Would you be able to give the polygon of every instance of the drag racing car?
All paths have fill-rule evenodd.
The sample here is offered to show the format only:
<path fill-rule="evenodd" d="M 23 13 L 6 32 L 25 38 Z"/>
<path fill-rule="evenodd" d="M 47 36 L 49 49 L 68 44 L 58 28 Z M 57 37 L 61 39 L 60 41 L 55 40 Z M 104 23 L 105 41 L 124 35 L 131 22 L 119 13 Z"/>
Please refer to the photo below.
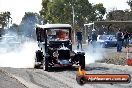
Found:
<path fill-rule="evenodd" d="M 50 70 L 54 67 L 56 67 L 73 66 L 74 64 L 80 66 L 84 69 L 85 67 L 85 53 L 81 51 L 77 51 L 77 52 L 72 51 L 72 39 L 71 37 L 72 29 L 71 25 L 67 24 L 46 24 L 44 25 L 36 25 L 36 31 L 37 39 L 39 48 L 40 49 L 36 51 L 36 55 L 35 62 L 36 62 L 35 67 L 37 67 L 42 66 L 45 71 L 49 71 Z"/>

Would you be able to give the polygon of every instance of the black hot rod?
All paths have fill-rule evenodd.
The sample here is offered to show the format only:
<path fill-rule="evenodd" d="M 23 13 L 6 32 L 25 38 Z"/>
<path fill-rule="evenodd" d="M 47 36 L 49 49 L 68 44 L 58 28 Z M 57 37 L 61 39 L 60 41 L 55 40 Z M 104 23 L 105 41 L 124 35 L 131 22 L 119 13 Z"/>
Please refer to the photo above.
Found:
<path fill-rule="evenodd" d="M 84 70 L 85 66 L 85 53 L 83 52 L 76 52 L 72 51 L 72 40 L 71 36 L 72 32 L 72 28 L 71 25 L 67 24 L 47 24 L 43 25 L 36 25 L 36 33 L 38 44 L 38 45 L 40 49 L 36 51 L 36 57 L 35 61 L 36 63 L 35 65 L 36 67 L 43 66 L 43 68 L 45 71 L 49 71 L 50 70 L 54 67 L 73 66 L 73 64 L 75 64 L 81 66 Z"/>

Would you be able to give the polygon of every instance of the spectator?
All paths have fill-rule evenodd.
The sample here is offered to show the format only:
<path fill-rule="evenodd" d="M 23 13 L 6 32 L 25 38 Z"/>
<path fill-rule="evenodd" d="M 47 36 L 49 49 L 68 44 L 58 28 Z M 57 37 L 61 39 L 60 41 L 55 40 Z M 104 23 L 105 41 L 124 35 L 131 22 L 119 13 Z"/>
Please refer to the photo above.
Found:
<path fill-rule="evenodd" d="M 79 44 L 82 50 L 82 32 L 78 32 L 76 33 L 77 41 L 77 49 L 79 49 Z"/>
<path fill-rule="evenodd" d="M 88 37 L 87 43 L 88 41 L 88 46 L 90 41 L 91 41 L 89 33 L 88 35 L 87 39 Z"/>
<path fill-rule="evenodd" d="M 91 43 L 94 49 L 96 46 L 97 36 L 96 30 L 94 29 L 92 30 L 91 39 Z M 96 50 L 94 50 L 94 51 L 95 51 Z"/>
<path fill-rule="evenodd" d="M 130 35 L 127 31 L 124 33 L 124 44 L 125 48 L 129 45 L 129 41 Z"/>
<path fill-rule="evenodd" d="M 122 52 L 122 47 L 123 35 L 120 29 L 119 29 L 117 33 L 116 32 L 117 42 L 117 52 Z"/>

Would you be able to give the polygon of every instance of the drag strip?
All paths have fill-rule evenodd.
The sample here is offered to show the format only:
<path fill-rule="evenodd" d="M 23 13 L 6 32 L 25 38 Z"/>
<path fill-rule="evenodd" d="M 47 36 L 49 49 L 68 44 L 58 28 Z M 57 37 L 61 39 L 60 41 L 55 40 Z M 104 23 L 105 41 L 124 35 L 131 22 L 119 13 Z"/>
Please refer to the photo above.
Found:
<path fill-rule="evenodd" d="M 77 85 L 76 79 L 76 75 L 77 71 L 75 70 L 66 70 L 64 69 L 59 71 L 55 71 L 49 72 L 43 71 L 43 69 L 31 69 L 9 68 L 0 68 L 2 70 L 8 73 L 9 73 L 23 84 L 27 86 L 25 87 L 32 88 L 131 88 L 132 86 L 132 82 L 131 82 L 127 84 L 112 84 L 114 85 L 108 84 L 86 84 L 82 86 L 78 84 Z M 89 64 L 86 68 L 86 72 L 89 74 L 117 74 L 128 74 L 132 75 L 132 68 L 129 66 L 122 66 L 109 64 L 93 63 L 91 64 Z"/>
<path fill-rule="evenodd" d="M 31 74 L 27 71 L 28 74 L 31 82 L 34 84 L 43 88 L 50 88 L 48 87 L 36 82 L 32 74 Z"/>
<path fill-rule="evenodd" d="M 1 70 L 0 71 L 0 88 L 28 88 L 18 80 L 7 73 Z"/>

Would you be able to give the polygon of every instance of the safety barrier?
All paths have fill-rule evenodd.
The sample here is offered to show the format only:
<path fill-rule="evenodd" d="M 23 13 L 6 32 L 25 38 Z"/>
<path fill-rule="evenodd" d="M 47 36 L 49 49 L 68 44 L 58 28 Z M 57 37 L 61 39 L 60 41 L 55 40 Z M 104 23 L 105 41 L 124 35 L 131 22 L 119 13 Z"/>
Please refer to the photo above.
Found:
<path fill-rule="evenodd" d="M 127 49 L 127 64 L 128 66 L 132 66 L 132 58 L 130 56 L 130 47 L 125 48 Z"/>

